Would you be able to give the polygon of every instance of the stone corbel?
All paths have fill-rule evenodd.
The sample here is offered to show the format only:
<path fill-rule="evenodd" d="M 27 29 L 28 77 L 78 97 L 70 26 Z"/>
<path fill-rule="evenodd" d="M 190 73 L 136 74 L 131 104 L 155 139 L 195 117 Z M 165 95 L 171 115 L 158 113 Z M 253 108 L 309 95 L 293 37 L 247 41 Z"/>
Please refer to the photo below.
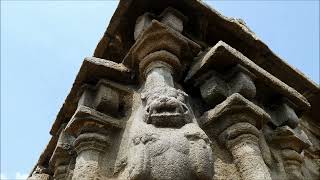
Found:
<path fill-rule="evenodd" d="M 298 116 L 290 105 L 290 103 L 284 101 L 280 103 L 272 105 L 272 107 L 268 109 L 270 116 L 271 114 L 271 120 L 272 124 L 278 127 L 286 125 L 293 129 L 297 127 L 300 121 Z"/>
<path fill-rule="evenodd" d="M 256 94 L 256 88 L 254 82 L 255 76 L 251 73 L 245 68 L 238 64 L 227 72 L 222 74 L 213 70 L 212 70 L 207 74 L 205 74 L 202 78 L 206 79 L 206 75 L 211 77 L 206 80 L 200 80 L 196 85 L 196 87 L 199 83 L 200 88 L 200 92 L 202 97 L 206 103 L 213 106 L 221 102 L 229 96 L 235 93 L 238 93 L 245 97 L 245 98 L 250 99 L 254 98 Z"/>
<path fill-rule="evenodd" d="M 67 178 L 68 174 L 69 167 L 71 159 L 74 153 L 73 145 L 74 137 L 65 132 L 64 129 L 62 129 L 55 149 L 53 153 L 49 162 L 50 166 L 52 166 L 54 170 L 54 174 L 53 176 L 55 180 L 64 180 Z M 63 128 L 65 127 L 64 125 Z"/>
<path fill-rule="evenodd" d="M 166 25 L 179 32 L 182 33 L 183 29 L 183 26 L 186 21 L 187 21 L 187 17 L 182 14 L 182 13 L 171 7 L 168 7 L 160 14 L 161 22 Z"/>
<path fill-rule="evenodd" d="M 269 139 L 273 145 L 281 150 L 281 154 L 283 161 L 285 170 L 287 174 L 287 178 L 291 180 L 300 180 L 304 179 L 304 178 L 301 171 L 301 166 L 304 160 L 303 150 L 308 148 L 311 144 L 306 135 L 302 130 L 297 129 L 293 129 L 288 126 L 283 126 L 275 129 L 273 133 L 269 135 Z"/>
<path fill-rule="evenodd" d="M 241 175 L 244 180 L 252 180 L 271 179 L 271 177 L 268 168 L 265 163 L 262 156 L 259 144 L 259 136 L 260 132 L 259 130 L 264 122 L 268 121 L 270 117 L 265 111 L 256 105 L 249 101 L 239 94 L 235 93 L 227 98 L 226 100 L 219 104 L 214 108 L 204 113 L 200 119 L 201 127 L 213 138 L 218 138 L 219 142 L 227 147 L 227 148 L 232 155 L 234 161 Z"/>
<path fill-rule="evenodd" d="M 112 116 L 116 118 L 122 118 L 129 110 L 128 106 L 131 106 L 130 100 L 131 98 L 131 89 L 116 83 L 103 79 L 98 82 L 95 86 L 84 85 L 79 93 L 81 94 L 80 98 L 78 102 L 78 106 L 86 106 L 96 110 L 107 115 Z"/>
<path fill-rule="evenodd" d="M 107 147 L 111 145 L 111 137 L 112 132 L 116 131 L 124 127 L 124 122 L 119 121 L 119 120 L 88 107 L 80 105 L 72 118 L 65 128 L 66 132 L 72 135 L 76 138 L 73 144 L 77 155 L 76 162 L 74 170 L 72 179 L 76 180 L 96 178 L 101 178 L 105 175 L 100 168 L 101 166 L 101 153 L 106 151 Z"/>
<path fill-rule="evenodd" d="M 218 43 L 207 51 L 201 54 L 196 58 L 197 60 L 191 67 L 185 79 L 185 82 L 193 85 L 206 74 L 211 71 L 215 71 L 223 74 L 227 71 L 232 67 L 241 65 L 240 66 L 244 68 L 249 72 L 254 75 L 255 82 L 259 82 L 259 85 L 263 86 L 263 89 L 268 89 L 278 96 L 288 99 L 293 104 L 296 111 L 304 111 L 310 108 L 310 104 L 305 97 L 295 90 L 274 76 L 257 65 L 238 51 L 222 41 L 219 41 Z M 244 96 L 249 99 L 251 95 L 253 95 L 255 91 L 251 88 L 248 92 L 245 86 L 242 86 L 242 84 L 246 85 L 248 81 L 249 82 L 247 77 L 243 76 L 239 76 L 243 82 L 241 83 L 237 83 L 239 80 L 236 78 L 229 83 L 231 84 L 235 84 L 232 89 L 233 91 L 237 91 Z M 248 87 L 252 87 L 248 83 Z M 250 92 L 250 95 L 245 93 Z M 240 89 L 244 88 L 242 92 Z"/>
<path fill-rule="evenodd" d="M 186 17 L 181 13 L 173 8 L 169 7 L 168 6 L 157 18 L 154 14 L 147 12 L 144 14 L 138 17 L 136 21 L 134 33 L 134 39 L 137 40 L 144 30 L 148 28 L 151 23 L 152 20 L 155 19 L 160 19 L 161 23 L 165 24 L 175 30 L 181 33 L 183 30 L 183 23 L 187 21 L 187 17 Z"/>

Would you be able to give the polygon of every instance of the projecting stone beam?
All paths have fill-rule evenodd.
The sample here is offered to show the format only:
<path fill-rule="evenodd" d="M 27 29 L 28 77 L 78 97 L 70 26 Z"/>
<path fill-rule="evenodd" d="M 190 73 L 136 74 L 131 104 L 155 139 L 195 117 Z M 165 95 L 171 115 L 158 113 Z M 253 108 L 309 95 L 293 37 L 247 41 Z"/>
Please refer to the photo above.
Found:
<path fill-rule="evenodd" d="M 196 63 L 192 66 L 187 75 L 184 82 L 193 82 L 193 80 L 203 75 L 210 70 L 215 70 L 219 71 L 228 69 L 228 68 L 238 64 L 249 70 L 253 74 L 257 77 L 257 81 L 261 81 L 265 85 L 272 88 L 276 92 L 287 98 L 295 104 L 299 110 L 307 110 L 310 106 L 310 105 L 306 98 L 299 93 L 294 89 L 290 87 L 277 78 L 258 66 L 250 60 L 235 49 L 231 47 L 222 41 L 220 41 L 207 52 L 203 54 Z"/>

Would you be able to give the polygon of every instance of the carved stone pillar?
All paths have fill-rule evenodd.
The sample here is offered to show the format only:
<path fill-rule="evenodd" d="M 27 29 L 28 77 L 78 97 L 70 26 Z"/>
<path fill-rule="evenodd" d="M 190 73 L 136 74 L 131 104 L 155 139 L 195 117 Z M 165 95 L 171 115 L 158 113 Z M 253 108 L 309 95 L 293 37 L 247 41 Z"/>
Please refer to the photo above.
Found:
<path fill-rule="evenodd" d="M 304 178 L 301 171 L 301 166 L 304 160 L 303 150 L 307 148 L 311 145 L 311 143 L 306 136 L 303 131 L 298 132 L 296 132 L 300 130 L 296 129 L 292 129 L 288 126 L 281 126 L 283 127 L 278 127 L 271 135 L 271 143 L 272 143 L 276 146 L 281 149 L 281 153 L 284 165 L 285 170 L 287 174 L 287 178 L 290 180 L 303 180 Z"/>
<path fill-rule="evenodd" d="M 239 171 L 243 179 L 248 180 L 257 179 L 255 180 L 262 179 L 271 179 L 269 174 L 268 169 L 262 157 L 260 148 L 259 147 L 259 130 L 255 127 L 249 123 L 236 123 L 222 132 L 220 135 L 220 142 L 224 143 L 232 155 L 234 162 L 238 168 Z M 236 114 L 233 118 L 239 118 Z"/>
<path fill-rule="evenodd" d="M 223 102 L 215 107 L 215 108 L 204 113 L 200 120 L 201 120 L 203 129 L 213 137 L 219 137 L 219 142 L 226 146 L 229 151 L 232 155 L 234 161 L 243 179 L 250 180 L 271 179 L 269 171 L 262 157 L 259 145 L 259 134 L 262 123 L 271 117 L 259 107 L 247 100 L 239 94 L 235 93 L 229 97 Z"/>
<path fill-rule="evenodd" d="M 104 178 L 105 174 L 100 167 L 103 167 L 101 163 L 102 160 L 101 153 L 104 153 L 108 150 L 106 150 L 110 144 L 110 133 L 117 129 L 121 128 L 122 124 L 113 118 L 88 107 L 80 105 L 77 110 L 73 117 L 68 124 L 65 130 L 76 137 L 76 138 L 73 144 L 77 155 L 75 166 L 72 179 L 75 180 L 88 179 L 92 179 L 96 178 L 100 179 Z"/>
<path fill-rule="evenodd" d="M 106 148 L 108 144 L 108 138 L 104 135 L 97 133 L 85 133 L 81 134 L 80 134 L 75 141 L 74 145 L 77 153 L 76 163 L 74 171 L 74 174 L 72 178 L 73 180 L 88 179 L 102 179 L 103 175 L 101 171 L 101 164 L 98 162 L 102 159 L 100 159 L 100 153 L 104 153 L 103 152 Z"/>
<path fill-rule="evenodd" d="M 199 126 L 188 103 L 188 96 L 179 86 L 175 81 L 179 78 L 183 69 L 183 60 L 193 57 L 199 50 L 199 45 L 182 35 L 183 28 L 184 16 L 179 12 L 172 8 L 168 8 L 158 17 L 159 21 L 150 18 L 154 17 L 147 13 L 137 19 L 135 33 L 136 41 L 127 56 L 124 60 L 124 64 L 135 67 L 138 71 L 141 84 L 141 98 L 142 102 L 141 106 L 136 114 L 129 131 L 129 147 L 126 168 L 123 169 L 119 179 L 161 179 L 165 180 L 170 179 L 182 180 L 201 179 L 211 180 L 213 175 L 212 152 L 210 145 L 210 140 Z M 188 51 L 188 56 L 184 53 L 184 51 Z"/>

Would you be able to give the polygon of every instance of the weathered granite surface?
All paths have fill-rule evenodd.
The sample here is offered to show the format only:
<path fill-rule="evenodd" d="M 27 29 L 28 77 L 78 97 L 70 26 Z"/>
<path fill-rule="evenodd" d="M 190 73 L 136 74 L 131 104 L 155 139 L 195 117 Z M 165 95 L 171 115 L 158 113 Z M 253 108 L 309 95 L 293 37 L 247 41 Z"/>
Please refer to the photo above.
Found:
<path fill-rule="evenodd" d="M 37 180 L 137 179 L 179 180 L 206 179 L 242 179 L 246 180 L 319 179 L 320 175 L 320 93 L 319 86 L 310 81 L 279 58 L 240 20 L 227 18 L 197 0 L 121 0 L 106 32 L 95 50 L 94 57 L 85 58 L 71 90 L 58 114 L 50 132 L 52 137 L 28 179 Z"/>

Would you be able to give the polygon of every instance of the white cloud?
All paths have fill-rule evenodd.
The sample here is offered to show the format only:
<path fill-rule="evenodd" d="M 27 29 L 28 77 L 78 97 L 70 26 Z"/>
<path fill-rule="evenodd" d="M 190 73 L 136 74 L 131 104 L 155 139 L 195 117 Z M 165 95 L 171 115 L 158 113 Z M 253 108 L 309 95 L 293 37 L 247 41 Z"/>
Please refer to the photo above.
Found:
<path fill-rule="evenodd" d="M 7 180 L 8 179 L 6 175 L 1 173 L 0 178 L 2 180 Z"/>
<path fill-rule="evenodd" d="M 22 174 L 19 172 L 17 172 L 16 175 L 16 179 L 19 180 L 17 179 L 22 180 L 26 180 L 28 178 L 28 174 Z"/>

